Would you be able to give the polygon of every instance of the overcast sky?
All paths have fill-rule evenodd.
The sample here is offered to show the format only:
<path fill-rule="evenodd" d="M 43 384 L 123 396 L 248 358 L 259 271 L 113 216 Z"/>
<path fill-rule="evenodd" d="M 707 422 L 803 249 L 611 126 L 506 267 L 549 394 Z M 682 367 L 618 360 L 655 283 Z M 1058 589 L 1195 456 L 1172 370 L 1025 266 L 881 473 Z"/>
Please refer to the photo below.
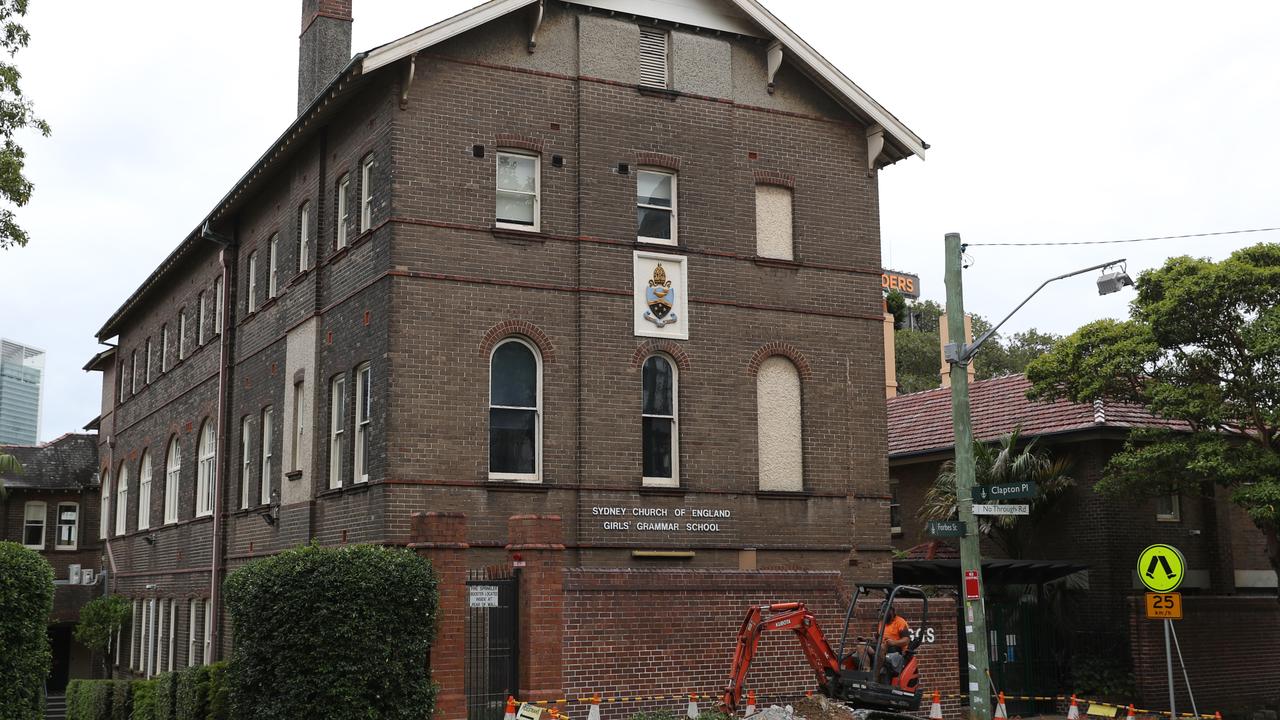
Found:
<path fill-rule="evenodd" d="M 821 0 L 765 0 L 771 10 L 931 145 L 926 162 L 911 158 L 881 172 L 884 264 L 920 274 L 925 296 L 942 299 L 942 235 L 953 230 L 972 243 L 1099 240 L 1279 226 L 1280 41 L 1280 2 L 946 2 L 882 3 Z M 31 46 L 17 57 L 25 90 L 54 129 L 52 138 L 24 137 L 36 195 L 18 217 L 32 237 L 27 249 L 0 252 L 0 335 L 48 350 L 42 440 L 79 428 L 99 412 L 100 379 L 80 368 L 98 349 L 93 333 L 294 118 L 299 0 L 226 0 L 216 3 L 139 0 L 124 4 L 85 0 L 30 0 Z M 1046 276 L 1124 256 L 1133 275 L 1179 253 L 1222 258 L 1236 248 L 1280 236 L 1273 234 L 1085 248 L 972 248 L 966 295 L 968 310 L 998 318 Z M 1124 296 L 1097 297 L 1090 277 L 1053 285 L 1009 324 L 1013 331 L 1033 327 L 1063 333 L 1098 317 L 1125 315 Z M 354 49 L 368 49 L 468 8 L 469 0 L 355 0 Z"/>

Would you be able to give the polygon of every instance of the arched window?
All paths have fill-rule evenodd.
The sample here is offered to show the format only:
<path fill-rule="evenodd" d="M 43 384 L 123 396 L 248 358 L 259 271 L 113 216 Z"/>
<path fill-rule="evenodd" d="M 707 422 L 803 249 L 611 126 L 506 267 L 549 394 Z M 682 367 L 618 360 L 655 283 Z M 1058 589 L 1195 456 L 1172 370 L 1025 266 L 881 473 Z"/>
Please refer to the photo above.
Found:
<path fill-rule="evenodd" d="M 490 393 L 489 478 L 498 480 L 536 481 L 540 479 L 541 457 L 541 373 L 540 358 L 535 348 L 523 339 L 510 338 L 497 345 L 491 356 Z"/>
<path fill-rule="evenodd" d="M 141 530 L 149 528 L 151 504 L 152 462 L 148 451 L 144 451 L 140 465 L 140 478 L 138 500 L 138 512 L 137 529 Z"/>
<path fill-rule="evenodd" d="M 201 428 L 198 449 L 197 481 L 196 490 L 196 517 L 212 515 L 214 502 L 214 481 L 216 457 L 216 443 L 215 432 L 212 422 L 206 420 Z"/>
<path fill-rule="evenodd" d="M 111 477 L 109 469 L 104 468 L 102 472 L 100 507 L 100 539 L 105 540 L 108 538 L 110 529 L 111 487 Z"/>
<path fill-rule="evenodd" d="M 784 357 L 772 356 L 762 362 L 757 373 L 758 448 L 759 458 L 759 486 L 762 491 L 803 491 L 803 462 L 801 424 L 801 391 L 799 374 L 794 364 Z"/>
<path fill-rule="evenodd" d="M 674 364 L 664 355 L 653 355 L 644 362 L 642 376 L 643 483 L 647 485 L 678 485 L 677 377 Z"/>
<path fill-rule="evenodd" d="M 128 490 L 128 466 L 122 462 L 117 473 L 117 480 L 115 526 L 115 534 L 118 536 L 126 534 L 127 524 Z"/>
<path fill-rule="evenodd" d="M 178 521 L 178 514 L 180 491 L 181 452 L 176 434 L 170 441 L 167 454 L 164 511 L 164 523 L 173 523 Z"/>

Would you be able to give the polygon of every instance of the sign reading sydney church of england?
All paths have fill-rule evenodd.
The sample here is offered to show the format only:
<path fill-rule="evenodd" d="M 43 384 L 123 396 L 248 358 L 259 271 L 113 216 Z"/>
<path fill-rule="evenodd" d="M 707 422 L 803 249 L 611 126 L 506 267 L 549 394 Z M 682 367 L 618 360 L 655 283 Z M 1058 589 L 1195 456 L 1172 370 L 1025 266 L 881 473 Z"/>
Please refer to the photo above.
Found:
<path fill-rule="evenodd" d="M 633 292 L 634 335 L 677 339 L 689 339 L 688 312 L 687 269 L 686 258 L 682 256 L 635 251 L 633 262 L 634 287 Z"/>

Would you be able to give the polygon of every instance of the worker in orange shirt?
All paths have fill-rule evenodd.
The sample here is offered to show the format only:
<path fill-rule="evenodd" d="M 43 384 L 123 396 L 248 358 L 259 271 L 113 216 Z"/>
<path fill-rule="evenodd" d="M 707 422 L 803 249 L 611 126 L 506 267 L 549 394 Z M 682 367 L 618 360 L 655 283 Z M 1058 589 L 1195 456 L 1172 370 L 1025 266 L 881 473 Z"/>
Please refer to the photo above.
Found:
<path fill-rule="evenodd" d="M 906 663 L 905 652 L 911 641 L 909 625 L 905 618 L 897 614 L 892 604 L 885 604 L 881 609 L 883 624 L 880 634 L 880 643 L 884 653 L 881 671 L 890 679 L 901 672 Z M 874 666 L 876 650 L 869 644 L 863 648 L 866 661 L 865 667 L 869 670 Z"/>

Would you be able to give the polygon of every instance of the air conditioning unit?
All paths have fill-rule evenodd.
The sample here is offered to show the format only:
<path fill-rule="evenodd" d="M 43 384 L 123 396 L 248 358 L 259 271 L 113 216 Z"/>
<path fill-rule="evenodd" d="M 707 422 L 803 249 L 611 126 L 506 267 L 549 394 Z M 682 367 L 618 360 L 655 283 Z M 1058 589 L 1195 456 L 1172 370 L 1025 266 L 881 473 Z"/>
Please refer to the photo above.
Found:
<path fill-rule="evenodd" d="M 85 585 L 93 585 L 94 583 L 95 571 L 91 569 L 85 569 L 81 570 L 81 582 Z"/>
<path fill-rule="evenodd" d="M 69 583 L 73 585 L 81 584 L 81 565 L 77 564 L 71 564 L 69 567 Z"/>

